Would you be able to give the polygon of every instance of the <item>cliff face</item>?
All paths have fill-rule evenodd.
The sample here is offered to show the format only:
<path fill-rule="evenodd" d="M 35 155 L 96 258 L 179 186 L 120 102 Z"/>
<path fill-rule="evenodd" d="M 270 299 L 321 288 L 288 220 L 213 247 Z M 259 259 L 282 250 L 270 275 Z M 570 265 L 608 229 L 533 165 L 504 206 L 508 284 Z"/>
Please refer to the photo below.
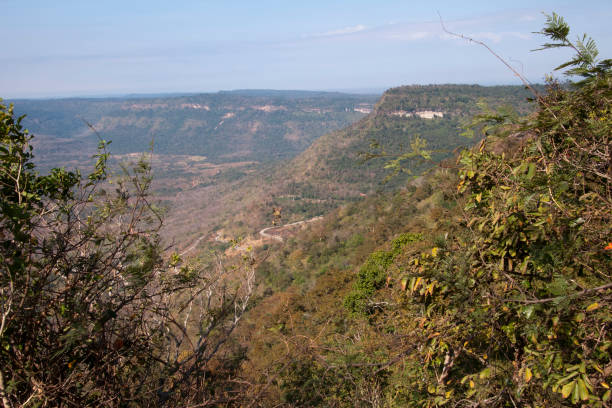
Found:
<path fill-rule="evenodd" d="M 385 92 L 369 115 L 345 129 L 324 135 L 315 141 L 312 146 L 294 159 L 282 172 L 297 182 L 315 186 L 327 186 L 338 194 L 353 198 L 380 188 L 380 183 L 388 172 L 384 168 L 384 164 L 390 157 L 371 160 L 364 164 L 359 162 L 363 153 L 382 153 L 371 148 L 372 142 L 378 142 L 385 152 L 405 152 L 417 136 L 426 141 L 428 149 L 433 151 L 432 161 L 409 164 L 411 172 L 418 174 L 431 167 L 441 160 L 452 156 L 457 148 L 470 146 L 474 141 L 461 136 L 461 124 L 479 109 L 478 104 L 484 102 L 493 106 L 508 105 L 525 114 L 530 109 L 526 99 L 530 94 L 521 87 L 515 86 L 486 87 L 463 85 L 433 85 L 429 86 L 405 86 L 391 89 Z M 388 187 L 396 187 L 405 183 L 408 175 L 401 173 L 399 178 L 392 180 Z"/>

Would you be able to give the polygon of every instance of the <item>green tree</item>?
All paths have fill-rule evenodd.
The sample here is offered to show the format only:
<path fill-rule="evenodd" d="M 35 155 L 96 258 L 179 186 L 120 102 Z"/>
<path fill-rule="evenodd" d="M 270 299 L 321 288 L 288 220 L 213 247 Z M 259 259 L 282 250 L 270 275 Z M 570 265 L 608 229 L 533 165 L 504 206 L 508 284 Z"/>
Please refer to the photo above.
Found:
<path fill-rule="evenodd" d="M 409 233 L 392 242 L 392 250 L 372 252 L 355 275 L 352 289 L 344 299 L 351 316 L 339 316 L 334 329 L 311 328 L 308 348 L 284 383 L 294 401 L 303 401 L 316 390 L 325 389 L 324 400 L 311 402 L 323 406 L 501 407 L 610 407 L 612 372 L 612 344 L 610 310 L 612 303 L 612 109 L 612 72 L 609 60 L 598 60 L 594 42 L 586 36 L 570 42 L 569 29 L 562 17 L 551 15 L 542 34 L 554 40 L 544 48 L 567 47 L 577 53 L 568 64 L 560 66 L 579 81 L 562 86 L 551 79 L 544 91 L 534 88 L 534 113 L 524 118 L 506 110 L 487 109 L 471 123 L 484 139 L 457 157 L 457 175 L 444 168 L 425 178 L 437 191 L 423 189 L 426 206 L 409 196 L 420 208 L 412 218 L 430 218 L 430 223 L 407 221 Z M 313 291 L 296 303 L 308 311 L 308 320 L 334 322 L 336 311 L 321 314 L 322 297 Z M 341 377 L 344 390 L 324 387 Z M 361 398 L 365 389 L 377 398 Z M 305 308 L 310 297 L 317 307 Z M 440 206 L 453 202 L 442 212 Z"/>
<path fill-rule="evenodd" d="M 537 110 L 534 115 L 516 120 L 504 113 L 489 111 L 475 118 L 474 125 L 485 132 L 485 138 L 478 147 L 461 153 L 458 191 L 466 194 L 462 228 L 450 237 L 449 251 L 434 249 L 415 258 L 407 278 L 412 279 L 407 291 L 410 305 L 424 307 L 422 327 L 416 333 L 421 351 L 410 357 L 425 362 L 414 374 L 426 379 L 427 389 L 415 405 L 430 406 L 457 404 L 464 406 L 608 406 L 610 397 L 609 383 L 612 378 L 610 320 L 611 293 L 612 159 L 610 148 L 612 129 L 612 73 L 610 60 L 598 61 L 596 44 L 585 35 L 573 42 L 568 39 L 569 27 L 560 16 L 549 16 L 542 34 L 552 39 L 544 48 L 568 47 L 575 51 L 575 58 L 557 68 L 572 76 L 580 76 L 582 80 L 563 87 L 551 79 L 546 94 L 536 94 Z"/>
<path fill-rule="evenodd" d="M 252 261 L 229 269 L 219 261 L 211 269 L 184 265 L 176 254 L 165 262 L 157 233 L 162 223 L 161 211 L 153 205 L 148 194 L 151 181 L 149 164 L 143 159 L 118 177 L 108 177 L 106 142 L 101 140 L 94 169 L 86 178 L 77 171 L 54 169 L 47 175 L 38 174 L 34 165 L 30 134 L 20 125 L 23 117 L 15 118 L 12 107 L 0 106 L 0 373 L 0 400 L 4 408 L 30 404 L 34 406 L 153 406 L 165 404 L 179 405 L 194 400 L 203 405 L 232 398 L 220 392 L 219 385 L 229 374 L 217 357 L 245 310 L 253 289 Z M 211 364 L 216 359 L 217 370 L 211 374 Z"/>

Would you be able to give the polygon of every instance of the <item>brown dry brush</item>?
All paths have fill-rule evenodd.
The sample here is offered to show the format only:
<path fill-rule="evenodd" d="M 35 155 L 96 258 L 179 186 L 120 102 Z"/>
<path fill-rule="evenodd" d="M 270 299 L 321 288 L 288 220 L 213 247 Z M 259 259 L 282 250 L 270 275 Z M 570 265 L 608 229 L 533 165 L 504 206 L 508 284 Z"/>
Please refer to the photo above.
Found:
<path fill-rule="evenodd" d="M 254 260 L 246 259 L 229 268 L 220 260 L 209 268 L 184 264 L 176 254 L 167 261 L 157 233 L 162 224 L 161 212 L 152 202 L 148 192 L 151 181 L 149 164 L 144 160 L 124 169 L 121 177 L 107 175 L 105 142 L 101 140 L 95 170 L 85 178 L 77 172 L 54 169 L 49 175 L 41 176 L 36 172 L 29 143 L 31 138 L 14 116 L 11 107 L 0 106 L 0 190 L 2 196 L 0 223 L 0 402 L 4 408 L 23 406 L 143 406 L 180 405 L 194 400 L 201 406 L 235 398 L 218 392 L 218 382 L 226 382 L 232 374 L 220 369 L 212 374 L 210 366 L 224 366 L 220 352 L 247 308 L 254 286 Z"/>

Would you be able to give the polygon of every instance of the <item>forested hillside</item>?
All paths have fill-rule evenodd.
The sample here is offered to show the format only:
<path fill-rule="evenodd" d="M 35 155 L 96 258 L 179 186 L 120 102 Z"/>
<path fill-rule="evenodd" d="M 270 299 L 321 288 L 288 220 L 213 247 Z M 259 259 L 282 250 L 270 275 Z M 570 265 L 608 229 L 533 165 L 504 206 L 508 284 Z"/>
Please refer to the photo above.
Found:
<path fill-rule="evenodd" d="M 552 15 L 544 32 L 553 42 L 544 48 L 569 47 L 576 51 L 575 59 L 561 67 L 578 79 L 568 90 L 551 80 L 546 89 L 533 95 L 535 113 L 518 118 L 505 111 L 484 111 L 472 120 L 473 130 L 485 136 L 481 142 L 457 156 L 453 166 L 437 169 L 405 191 L 372 196 L 341 208 L 278 248 L 258 268 L 259 278 L 274 292 L 251 311 L 243 328 L 249 349 L 242 371 L 257 394 L 266 396 L 261 405 L 303 406 L 526 407 L 607 407 L 610 403 L 611 359 L 612 247 L 612 159 L 610 155 L 612 78 L 612 60 L 598 60 L 594 43 L 588 37 L 573 43 L 568 37 L 569 29 L 561 17 Z"/>
<path fill-rule="evenodd" d="M 324 92 L 276 91 L 235 91 L 185 96 L 122 98 L 90 98 L 43 100 L 14 100 L 16 114 L 28 113 L 24 125 L 33 133 L 38 135 L 39 151 L 47 157 L 44 164 L 57 166 L 72 155 L 79 155 L 82 151 L 93 152 L 98 140 L 89 125 L 102 137 L 113 140 L 110 150 L 114 155 L 147 151 L 153 141 L 155 153 L 163 154 L 204 156 L 213 163 L 245 161 L 268 161 L 291 157 L 305 149 L 316 138 L 327 132 L 345 127 L 365 114 L 358 109 L 370 108 L 378 97 L 373 95 L 356 95 Z"/>
<path fill-rule="evenodd" d="M 431 85 L 427 86 L 405 86 L 387 90 L 376 104 L 372 113 L 347 128 L 327 134 L 318 139 L 305 151 L 284 165 L 257 176 L 263 180 L 257 185 L 265 185 L 265 208 L 283 207 L 285 220 L 297 220 L 325 213 L 343 203 L 360 199 L 379 190 L 391 190 L 404 185 L 408 181 L 423 174 L 443 160 L 454 156 L 457 150 L 475 143 L 473 139 L 462 136 L 462 126 L 482 106 L 502 107 L 524 113 L 530 112 L 529 91 L 519 86 L 506 86 L 488 87 L 464 85 Z M 408 157 L 399 161 L 403 169 L 398 175 L 387 180 L 393 169 L 384 167 L 388 162 L 397 158 L 421 143 L 425 143 L 430 157 Z M 441 115 L 430 118 L 426 115 L 429 111 Z M 381 147 L 372 149 L 372 143 Z M 246 178 L 245 184 L 252 182 Z"/>
<path fill-rule="evenodd" d="M 321 136 L 301 156 L 257 170 L 246 164 L 228 168 L 184 156 L 182 166 L 202 172 L 173 179 L 189 199 L 174 213 L 165 213 L 151 193 L 156 157 L 138 159 L 118 173 L 111 170 L 105 140 L 99 142 L 92 173 L 57 169 L 45 174 L 38 173 L 31 147 L 33 140 L 12 108 L 0 104 L 0 273 L 0 402 L 4 408 L 20 406 L 299 407 L 597 407 L 610 407 L 612 375 L 612 59 L 599 59 L 595 42 L 586 36 L 572 41 L 566 21 L 553 13 L 542 32 L 548 42 L 542 48 L 564 48 L 575 54 L 559 68 L 573 81 L 562 84 L 551 78 L 544 87 L 487 87 L 456 85 L 410 86 L 389 89 L 366 117 L 345 129 Z M 226 216 L 184 251 L 164 244 L 162 223 L 183 220 L 186 230 L 199 227 L 205 207 L 215 205 L 209 213 Z M 235 236 L 257 232 L 258 227 L 321 215 L 276 239 L 259 235 L 258 246 Z"/>

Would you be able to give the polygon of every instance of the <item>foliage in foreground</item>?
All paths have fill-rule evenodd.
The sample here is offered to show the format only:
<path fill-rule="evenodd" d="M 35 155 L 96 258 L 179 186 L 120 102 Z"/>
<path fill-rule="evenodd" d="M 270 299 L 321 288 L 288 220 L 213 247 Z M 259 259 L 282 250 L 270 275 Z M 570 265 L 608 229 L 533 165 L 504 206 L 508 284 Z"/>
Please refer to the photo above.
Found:
<path fill-rule="evenodd" d="M 149 166 L 142 160 L 122 177 L 112 178 L 107 176 L 105 141 L 101 142 L 94 171 L 87 177 L 62 169 L 53 169 L 49 175 L 38 174 L 32 161 L 31 136 L 21 126 L 21 118 L 15 118 L 12 107 L 0 106 L 0 327 L 0 404 L 5 408 L 20 406 L 137 406 L 180 405 L 196 400 L 201 406 L 233 400 L 236 394 L 229 394 L 221 388 L 233 367 L 217 355 L 246 309 L 253 286 L 253 271 L 250 264 L 227 272 L 219 262 L 216 268 L 202 269 L 180 265 L 181 261 L 175 254 L 169 262 L 164 261 L 157 234 L 162 218 L 147 193 L 150 185 Z"/>
<path fill-rule="evenodd" d="M 276 313 L 262 346 L 286 355 L 275 360 L 277 386 L 269 401 L 282 400 L 286 406 L 315 405 L 319 406 L 510 407 L 609 407 L 612 375 L 611 337 L 612 269 L 612 111 L 612 74 L 608 60 L 598 61 L 594 44 L 586 37 L 573 44 L 568 38 L 569 28 L 560 17 L 552 15 L 543 33 L 555 41 L 545 47 L 571 47 L 578 54 L 566 67 L 584 79 L 566 89 L 551 81 L 545 94 L 535 96 L 538 111 L 522 120 L 490 111 L 474 119 L 474 124 L 486 137 L 476 148 L 460 154 L 458 176 L 441 169 L 427 179 L 438 189 L 416 204 L 420 211 L 404 222 L 404 232 L 422 234 L 423 240 L 407 243 L 398 254 L 392 248 L 374 251 L 352 277 L 347 270 L 336 270 L 319 277 L 314 285 L 298 293 L 288 292 L 283 299 L 283 310 Z M 413 201 L 423 188 L 418 187 L 412 197 Z M 339 311 L 343 299 L 348 310 Z"/>
<path fill-rule="evenodd" d="M 291 241 L 259 271 L 278 290 L 249 311 L 238 332 L 247 351 L 226 347 L 251 295 L 253 271 L 247 266 L 243 287 L 233 288 L 217 274 L 180 266 L 178 256 L 164 266 L 156 240 L 156 213 L 146 200 L 147 165 L 135 168 L 138 175 L 118 184 L 117 192 L 102 194 L 100 181 L 105 180 L 104 154 L 92 176 L 81 182 L 79 175 L 56 169 L 49 177 L 35 174 L 25 136 L 10 110 L 2 110 L 2 230 L 0 392 L 4 407 L 30 402 L 34 405 L 237 405 L 246 399 L 253 406 L 321 406 L 506 407 L 609 406 L 612 371 L 610 323 L 612 252 L 612 161 L 610 153 L 612 79 L 609 60 L 598 61 L 594 44 L 586 37 L 572 44 L 564 21 L 554 14 L 543 32 L 554 41 L 546 47 L 572 47 L 578 54 L 567 66 L 584 80 L 565 90 L 552 82 L 545 94 L 536 96 L 537 112 L 523 120 L 489 110 L 473 122 L 487 136 L 479 146 L 460 155 L 458 174 L 443 168 L 393 198 L 372 197 L 339 210 L 323 225 L 310 227 L 303 242 Z M 227 359 L 218 356 L 219 349 L 228 352 Z"/>

